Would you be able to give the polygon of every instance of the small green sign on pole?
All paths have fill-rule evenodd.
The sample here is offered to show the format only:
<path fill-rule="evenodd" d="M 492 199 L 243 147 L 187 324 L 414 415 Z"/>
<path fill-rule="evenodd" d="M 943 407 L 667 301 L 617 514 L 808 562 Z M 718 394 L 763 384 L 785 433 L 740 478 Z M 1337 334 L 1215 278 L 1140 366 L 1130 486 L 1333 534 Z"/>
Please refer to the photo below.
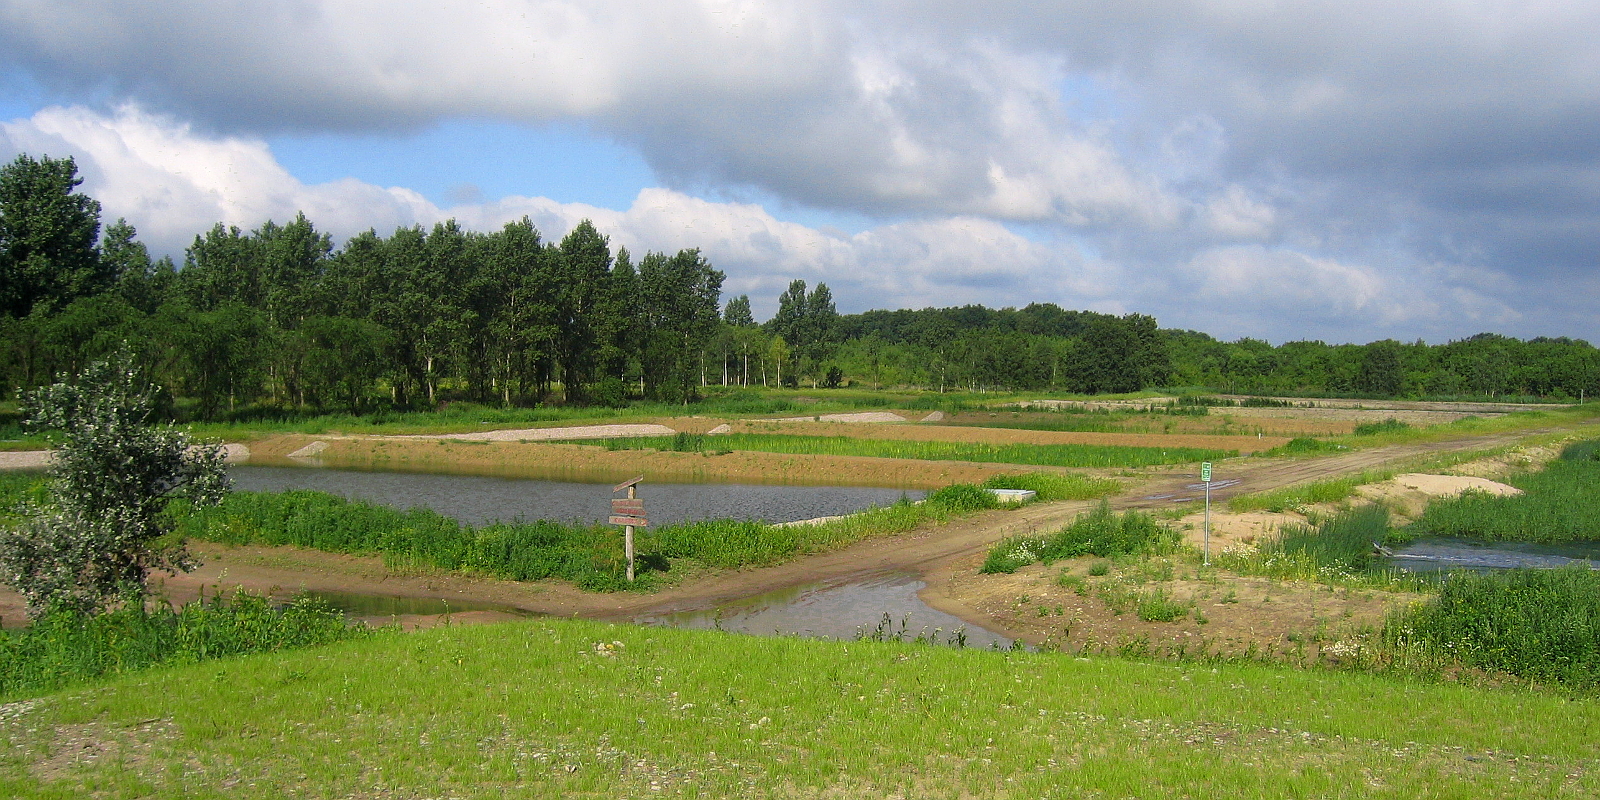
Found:
<path fill-rule="evenodd" d="M 1202 462 L 1201 471 L 1201 479 L 1205 486 L 1205 508 L 1203 566 L 1209 566 L 1209 546 L 1210 522 L 1210 484 L 1212 476 L 1212 462 Z"/>

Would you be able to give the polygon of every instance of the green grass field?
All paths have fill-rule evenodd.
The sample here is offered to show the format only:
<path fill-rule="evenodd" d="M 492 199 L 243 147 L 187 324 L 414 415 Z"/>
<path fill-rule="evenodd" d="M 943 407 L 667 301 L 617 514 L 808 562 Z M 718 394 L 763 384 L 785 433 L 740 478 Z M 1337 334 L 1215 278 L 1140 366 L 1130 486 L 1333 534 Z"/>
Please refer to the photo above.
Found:
<path fill-rule="evenodd" d="M 263 654 L 133 675 L 106 684 L 0 708 L 0 795 L 37 798 L 526 797 L 988 798 L 1593 797 L 1600 792 L 1600 705 L 1594 698 L 1398 681 L 1391 678 L 1235 664 L 1161 664 L 1038 653 L 967 651 L 897 643 L 812 641 L 549 620 L 376 637 L 304 651 Z"/>

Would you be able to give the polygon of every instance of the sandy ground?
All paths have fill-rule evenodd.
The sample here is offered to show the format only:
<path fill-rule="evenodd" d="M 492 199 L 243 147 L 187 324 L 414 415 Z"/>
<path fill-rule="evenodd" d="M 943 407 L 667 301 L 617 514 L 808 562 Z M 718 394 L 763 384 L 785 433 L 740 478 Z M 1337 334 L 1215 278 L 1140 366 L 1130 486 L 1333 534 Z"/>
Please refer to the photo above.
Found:
<path fill-rule="evenodd" d="M 1336 589 L 1316 584 L 1288 583 L 1222 573 L 1202 577 L 1190 566 L 1161 559 L 1118 567 L 1095 559 L 1078 559 L 1049 566 L 1031 565 L 1009 575 L 980 575 L 981 554 L 958 561 L 939 584 L 938 593 L 957 600 L 961 609 L 984 620 L 984 626 L 1040 646 L 1070 651 L 1104 651 L 1145 642 L 1152 653 L 1243 653 L 1251 650 L 1297 660 L 1314 658 L 1324 647 L 1352 648 L 1379 627 L 1389 610 L 1419 599 L 1414 595 L 1361 590 Z M 1159 595 L 1184 607 L 1183 616 L 1173 621 L 1146 621 L 1137 614 L 1137 597 Z M 1108 572 L 1099 576 L 1088 574 L 1095 564 L 1102 563 Z"/>
<path fill-rule="evenodd" d="M 741 420 L 730 424 L 733 433 L 774 433 L 814 436 L 835 436 L 862 439 L 965 442 L 996 444 L 1077 444 L 1146 447 L 1197 448 L 1232 450 L 1247 454 L 1281 445 L 1287 442 L 1288 438 L 1250 435 L 1246 436 L 1041 431 L 1022 429 L 924 424 L 913 426 L 860 426 L 843 423 L 819 422 L 806 418 L 802 420 Z"/>
<path fill-rule="evenodd" d="M 585 439 L 598 439 L 643 436 L 671 436 L 678 432 L 672 428 L 658 424 L 610 424 L 602 425 L 497 430 L 474 433 L 383 437 L 394 439 L 444 439 L 466 441 L 516 441 L 520 442 Z"/>
<path fill-rule="evenodd" d="M 23 469 L 41 469 L 49 466 L 52 460 L 50 451 L 0 451 L 0 470 Z M 242 463 L 249 460 L 251 453 L 247 445 L 239 443 L 224 444 L 224 458 L 229 463 Z"/>

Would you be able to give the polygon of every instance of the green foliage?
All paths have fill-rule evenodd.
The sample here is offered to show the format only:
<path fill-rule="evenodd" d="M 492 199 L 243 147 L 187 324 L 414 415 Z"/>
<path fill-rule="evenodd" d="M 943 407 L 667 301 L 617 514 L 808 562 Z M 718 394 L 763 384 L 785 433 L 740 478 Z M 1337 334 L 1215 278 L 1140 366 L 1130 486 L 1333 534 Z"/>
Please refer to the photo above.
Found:
<path fill-rule="evenodd" d="M 1342 511 L 1312 527 L 1308 525 L 1290 525 L 1285 527 L 1278 537 L 1263 542 L 1259 549 L 1268 560 L 1281 554 L 1292 559 L 1303 556 L 1320 568 L 1355 573 L 1366 569 L 1374 553 L 1374 545 L 1383 541 L 1388 530 L 1388 510 L 1380 505 L 1375 504 L 1356 507 Z"/>
<path fill-rule="evenodd" d="M 1357 436 L 1369 436 L 1409 430 L 1411 426 L 1394 418 L 1390 418 L 1381 422 L 1375 423 L 1366 423 L 1355 426 L 1353 434 Z"/>
<path fill-rule="evenodd" d="M 1186 617 L 1194 607 L 1193 602 L 1181 602 L 1173 599 L 1170 593 L 1163 589 L 1155 589 L 1140 593 L 1136 607 L 1136 614 L 1140 619 L 1151 622 L 1172 622 Z"/>
<path fill-rule="evenodd" d="M 114 360 L 93 363 L 77 379 L 41 389 L 28 398 L 31 427 L 52 431 L 58 440 L 48 486 L 53 504 L 23 509 L 24 522 L 0 531 L 0 579 L 24 595 L 32 614 L 53 606 L 68 606 L 86 612 L 98 609 L 122 595 L 142 592 L 150 570 L 186 570 L 193 566 L 182 549 L 161 542 L 170 527 L 162 512 L 171 500 L 181 497 L 201 506 L 217 503 L 229 488 L 220 446 L 194 446 L 187 435 L 169 427 L 148 425 L 154 405 L 154 393 L 124 353 Z"/>
<path fill-rule="evenodd" d="M 994 476 L 986 480 L 982 485 L 986 488 L 1031 490 L 1036 493 L 1038 502 L 1092 499 L 1105 496 L 1116 491 L 1120 485 L 1115 480 L 1075 475 L 1036 472 L 1023 474 Z"/>
<path fill-rule="evenodd" d="M 114 277 L 95 249 L 100 227 L 98 202 L 74 191 L 82 182 L 73 159 L 33 158 L 24 153 L 0 168 L 0 317 L 25 317 L 36 309 L 42 312 L 56 311 L 74 299 L 109 288 Z"/>
<path fill-rule="evenodd" d="M 1237 455 L 1237 451 L 1201 449 L 1062 444 L 1040 445 L 1019 444 L 1001 445 L 974 443 L 811 436 L 779 434 L 738 434 L 713 436 L 719 449 L 799 454 L 855 456 L 932 460 L 945 460 L 1069 467 L 1131 467 L 1225 459 Z M 606 440 L 605 448 L 615 450 L 638 449 L 673 450 L 677 443 L 676 437 L 625 437 Z"/>
<path fill-rule="evenodd" d="M 930 493 L 927 502 L 942 506 L 953 512 L 967 512 L 995 508 L 1000 504 L 995 495 L 984 488 L 969 484 L 953 484 Z"/>
<path fill-rule="evenodd" d="M 1523 490 L 1522 495 L 1500 496 L 1469 490 L 1456 497 L 1436 500 L 1403 532 L 1409 537 L 1433 535 L 1494 540 L 1554 543 L 1573 541 L 1600 541 L 1600 461 L 1595 458 L 1600 449 L 1600 439 L 1567 446 L 1561 457 L 1537 472 L 1508 479 L 1510 483 Z"/>
<path fill-rule="evenodd" d="M 1237 513 L 1264 510 L 1276 513 L 1299 509 L 1309 505 L 1341 502 L 1353 496 L 1358 486 L 1388 479 L 1394 473 L 1387 471 L 1366 471 L 1359 474 L 1296 485 L 1266 492 L 1236 496 L 1229 501 L 1228 510 Z"/>
<path fill-rule="evenodd" d="M 349 625 L 341 614 L 317 599 L 301 596 L 278 608 L 266 598 L 241 591 L 233 595 L 199 599 L 175 610 L 163 602 L 150 609 L 136 596 L 117 609 L 93 614 L 69 607 L 51 608 L 34 619 L 30 627 L 0 636 L 0 698 L 36 695 L 102 677 L 128 673 L 163 665 L 179 665 L 244 654 L 320 645 L 371 635 L 372 629 Z"/>
<path fill-rule="evenodd" d="M 1095 510 L 1080 517 L 1056 533 L 1043 535 L 1031 534 L 1007 537 L 992 548 L 979 572 L 986 574 L 1011 573 L 1023 566 L 1037 562 L 1048 564 L 1056 560 L 1092 555 L 1106 558 L 1137 554 L 1158 554 L 1172 551 L 1179 543 L 1179 535 L 1158 523 L 1150 516 L 1137 511 L 1129 511 L 1120 515 L 1111 510 L 1108 502 L 1102 502 Z"/>
<path fill-rule="evenodd" d="M 1314 455 L 1322 453 L 1335 452 L 1346 449 L 1345 447 L 1312 437 L 1297 437 L 1278 447 L 1259 452 L 1255 455 L 1262 457 Z"/>
<path fill-rule="evenodd" d="M 1584 566 L 1571 566 L 1559 569 L 1519 569 L 1488 573 L 1452 572 L 1435 601 L 1416 606 L 1391 618 L 1383 631 L 1386 644 L 1401 651 L 1416 651 L 1479 668 L 1587 688 L 1600 684 L 1600 574 Z"/>

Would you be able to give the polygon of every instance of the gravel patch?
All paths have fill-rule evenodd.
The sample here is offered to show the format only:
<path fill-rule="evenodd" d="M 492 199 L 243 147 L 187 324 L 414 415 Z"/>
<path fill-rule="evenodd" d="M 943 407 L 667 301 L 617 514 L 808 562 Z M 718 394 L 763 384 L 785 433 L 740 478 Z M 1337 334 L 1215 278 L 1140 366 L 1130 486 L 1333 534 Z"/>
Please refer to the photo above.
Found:
<path fill-rule="evenodd" d="M 475 433 L 382 437 L 397 439 L 436 439 L 474 441 L 537 441 L 583 439 L 599 439 L 624 437 L 673 435 L 677 432 L 669 427 L 657 424 L 613 424 L 607 425 L 498 430 Z"/>

